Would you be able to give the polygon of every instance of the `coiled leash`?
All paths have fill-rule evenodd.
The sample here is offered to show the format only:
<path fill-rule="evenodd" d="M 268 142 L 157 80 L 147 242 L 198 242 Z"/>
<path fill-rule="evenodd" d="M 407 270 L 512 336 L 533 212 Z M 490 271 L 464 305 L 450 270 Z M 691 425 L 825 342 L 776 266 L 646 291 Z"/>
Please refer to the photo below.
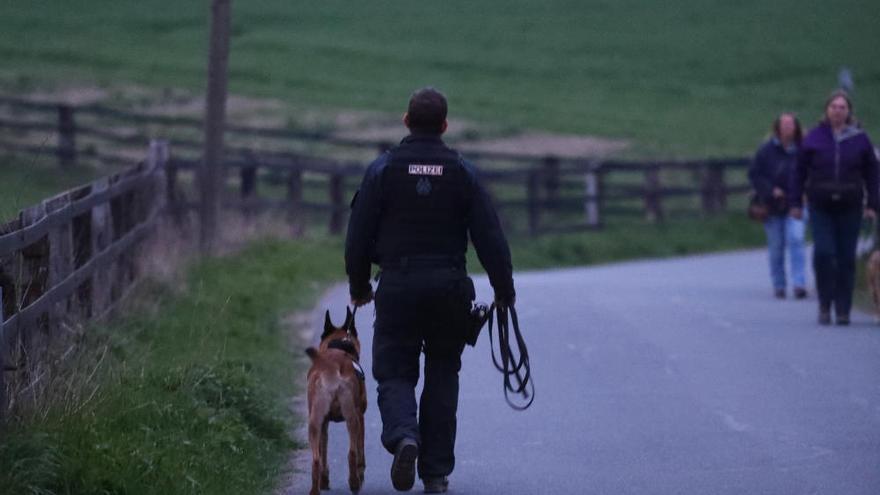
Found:
<path fill-rule="evenodd" d="M 493 365 L 502 373 L 505 399 L 511 408 L 521 411 L 530 407 L 534 400 L 535 394 L 535 389 L 531 374 L 528 350 L 520 330 L 516 311 L 514 307 L 502 308 L 493 304 L 488 310 L 488 328 Z M 513 334 L 519 351 L 515 355 L 510 344 L 510 321 L 513 325 Z M 496 356 L 493 334 L 493 323 L 497 315 L 497 326 L 498 356 Z M 520 394 L 527 402 L 523 405 L 514 403 L 510 398 L 511 393 Z"/>

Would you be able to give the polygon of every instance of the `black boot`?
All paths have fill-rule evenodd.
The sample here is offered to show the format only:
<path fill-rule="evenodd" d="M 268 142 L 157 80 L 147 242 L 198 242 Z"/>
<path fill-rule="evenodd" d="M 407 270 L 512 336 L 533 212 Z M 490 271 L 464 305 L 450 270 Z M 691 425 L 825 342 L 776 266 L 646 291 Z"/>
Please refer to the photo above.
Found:
<path fill-rule="evenodd" d="M 399 491 L 408 491 L 413 487 L 415 479 L 415 467 L 418 456 L 418 445 L 413 439 L 405 438 L 399 442 L 395 451 L 394 457 L 391 468 L 391 478 L 393 487 Z"/>
<path fill-rule="evenodd" d="M 424 487 L 424 493 L 443 493 L 447 492 L 448 488 L 448 479 L 444 476 L 439 477 L 431 477 L 423 479 Z"/>

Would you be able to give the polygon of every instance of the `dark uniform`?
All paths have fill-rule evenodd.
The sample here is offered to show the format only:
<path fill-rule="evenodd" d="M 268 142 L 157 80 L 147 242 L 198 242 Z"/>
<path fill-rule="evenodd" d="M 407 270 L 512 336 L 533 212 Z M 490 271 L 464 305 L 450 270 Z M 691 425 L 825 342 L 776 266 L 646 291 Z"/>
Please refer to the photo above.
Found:
<path fill-rule="evenodd" d="M 382 443 L 391 453 L 403 438 L 414 439 L 419 445 L 418 473 L 421 478 L 446 476 L 453 471 L 459 372 L 467 317 L 474 295 L 474 286 L 464 267 L 469 233 L 480 261 L 488 273 L 497 301 L 510 302 L 514 297 L 510 251 L 496 214 L 482 185 L 477 179 L 476 170 L 453 149 L 446 147 L 438 135 L 411 134 L 397 147 L 383 154 L 368 167 L 360 189 L 353 200 L 346 242 L 345 260 L 352 299 L 363 299 L 369 295 L 371 262 L 381 266 L 381 280 L 375 296 L 376 321 L 373 342 L 373 374 L 378 383 L 378 402 L 383 423 Z M 425 351 L 425 378 L 418 416 L 414 390 L 419 378 L 420 352 Z"/>

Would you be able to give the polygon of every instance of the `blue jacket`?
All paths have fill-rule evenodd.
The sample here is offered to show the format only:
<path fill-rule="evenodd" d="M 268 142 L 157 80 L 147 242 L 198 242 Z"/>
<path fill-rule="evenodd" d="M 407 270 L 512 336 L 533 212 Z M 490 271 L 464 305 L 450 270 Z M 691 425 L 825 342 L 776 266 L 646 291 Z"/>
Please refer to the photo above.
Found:
<path fill-rule="evenodd" d="M 495 210 L 484 187 L 478 179 L 476 168 L 460 157 L 457 152 L 446 147 L 438 136 L 410 135 L 402 141 L 400 146 L 380 156 L 368 166 L 361 185 L 353 200 L 345 247 L 345 263 L 352 297 L 364 297 L 370 290 L 369 280 L 372 262 L 379 264 L 393 263 L 406 256 L 441 255 L 464 259 L 469 236 L 474 245 L 480 262 L 486 270 L 497 298 L 508 301 L 515 296 L 510 251 Z M 425 188 L 416 195 L 408 189 L 403 190 L 399 179 L 402 172 L 393 168 L 398 166 L 395 157 L 408 153 L 416 157 L 423 149 L 428 156 L 432 154 L 450 155 L 455 158 L 443 166 L 455 169 L 442 172 L 445 183 L 416 182 L 416 187 Z M 439 216 L 431 207 L 438 205 L 431 196 L 442 193 L 450 210 Z M 423 197 L 412 201 L 406 212 L 389 210 L 396 204 L 401 204 L 400 197 Z M 437 225 L 438 219 L 450 219 L 449 225 Z M 408 223 L 396 222 L 404 215 Z M 422 238 L 435 240 L 426 245 Z M 438 252 L 425 252 L 432 249 Z"/>
<path fill-rule="evenodd" d="M 770 206 L 771 214 L 781 215 L 786 213 L 787 206 L 784 200 L 775 200 L 772 195 L 773 189 L 777 187 L 784 191 L 788 195 L 790 176 L 793 172 L 796 164 L 797 152 L 797 147 L 793 146 L 786 149 L 777 138 L 772 138 L 763 144 L 756 153 L 748 172 L 749 179 L 759 197 Z"/>
<path fill-rule="evenodd" d="M 823 122 L 809 132 L 803 141 L 798 156 L 796 168 L 791 177 L 788 198 L 790 207 L 802 207 L 802 197 L 805 191 L 811 206 L 826 207 L 835 204 L 861 205 L 866 194 L 868 207 L 877 210 L 879 189 L 878 180 L 878 161 L 873 147 L 867 135 L 859 128 L 851 126 L 843 130 L 839 135 L 835 136 L 829 124 Z"/>

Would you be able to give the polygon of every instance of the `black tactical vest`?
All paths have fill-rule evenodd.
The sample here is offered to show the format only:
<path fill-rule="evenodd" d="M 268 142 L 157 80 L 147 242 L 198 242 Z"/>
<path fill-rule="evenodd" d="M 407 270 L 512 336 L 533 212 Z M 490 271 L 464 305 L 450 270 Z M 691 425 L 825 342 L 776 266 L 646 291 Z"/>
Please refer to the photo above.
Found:
<path fill-rule="evenodd" d="M 376 251 L 380 263 L 395 263 L 404 258 L 412 258 L 420 256 L 438 256 L 463 257 L 467 247 L 467 218 L 470 194 L 469 181 L 460 156 L 456 151 L 447 147 L 437 138 L 417 138 L 409 137 L 399 146 L 391 150 L 388 164 L 382 174 L 382 213 L 377 230 Z"/>

